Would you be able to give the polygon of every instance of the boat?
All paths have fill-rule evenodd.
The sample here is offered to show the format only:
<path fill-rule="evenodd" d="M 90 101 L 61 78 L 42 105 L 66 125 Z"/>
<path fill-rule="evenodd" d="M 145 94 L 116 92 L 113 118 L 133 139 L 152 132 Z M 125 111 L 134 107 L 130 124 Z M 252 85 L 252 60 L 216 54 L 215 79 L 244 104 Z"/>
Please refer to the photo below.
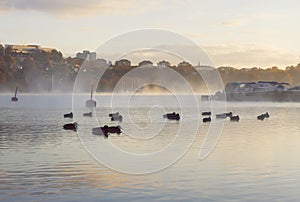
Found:
<path fill-rule="evenodd" d="M 219 91 L 213 95 L 210 96 L 209 100 L 226 101 L 236 101 L 267 102 L 300 102 L 300 86 L 290 88 L 288 83 L 283 83 L 275 81 L 259 81 L 257 82 L 231 82 L 226 84 L 224 91 Z"/>
<path fill-rule="evenodd" d="M 16 87 L 15 92 L 14 98 L 13 96 L 11 99 L 11 101 L 14 102 L 18 102 L 17 94 L 18 88 L 19 87 Z"/>
<path fill-rule="evenodd" d="M 93 100 L 93 84 L 91 87 L 91 94 L 90 99 L 85 102 L 87 103 L 85 103 L 87 108 L 92 108 L 96 107 L 96 102 L 97 101 Z"/>

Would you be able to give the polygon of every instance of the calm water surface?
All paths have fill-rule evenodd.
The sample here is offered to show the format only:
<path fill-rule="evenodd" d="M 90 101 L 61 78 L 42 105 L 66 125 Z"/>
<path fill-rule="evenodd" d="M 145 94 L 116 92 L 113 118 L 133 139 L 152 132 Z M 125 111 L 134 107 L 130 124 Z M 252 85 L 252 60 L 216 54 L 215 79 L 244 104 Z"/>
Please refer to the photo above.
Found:
<path fill-rule="evenodd" d="M 62 131 L 62 125 L 72 120 L 62 119 L 62 114 L 71 111 L 71 103 L 70 96 L 41 96 L 31 95 L 20 97 L 20 103 L 9 103 L 10 96 L 1 95 L 0 103 L 0 201 L 152 201 L 156 200 L 165 201 L 299 201 L 300 179 L 300 104 L 294 103 L 228 103 L 228 110 L 240 115 L 241 119 L 239 123 L 226 121 L 223 130 L 222 135 L 214 151 L 203 162 L 198 159 L 200 148 L 209 125 L 201 122 L 198 133 L 190 149 L 180 160 L 170 167 L 162 171 L 146 175 L 131 175 L 119 173 L 109 169 L 99 164 L 90 156 L 82 145 L 77 134 L 71 131 Z M 146 141 L 141 144 L 131 144 L 131 139 L 125 134 L 118 136 L 112 135 L 107 140 L 129 151 L 137 151 L 141 152 L 156 149 L 167 144 L 174 135 L 174 131 L 179 125 L 175 122 L 166 122 L 165 127 L 160 136 L 154 140 Z M 110 111 L 104 97 L 98 96 L 98 101 L 97 118 L 102 124 L 110 123 L 107 115 Z M 141 126 L 149 124 L 147 107 L 137 107 L 132 109 L 133 117 Z M 256 120 L 256 116 L 267 111 L 272 117 L 262 122 Z M 121 126 L 125 128 L 129 126 L 130 122 L 125 116 Z M 151 121 L 159 123 L 161 116 Z M 171 106 L 169 110 L 177 110 Z"/>

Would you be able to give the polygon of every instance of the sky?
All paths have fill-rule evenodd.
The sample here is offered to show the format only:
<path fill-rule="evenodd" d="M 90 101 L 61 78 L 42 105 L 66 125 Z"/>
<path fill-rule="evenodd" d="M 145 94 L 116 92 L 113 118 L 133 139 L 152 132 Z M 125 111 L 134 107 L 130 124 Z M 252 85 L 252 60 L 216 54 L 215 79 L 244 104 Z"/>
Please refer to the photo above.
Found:
<path fill-rule="evenodd" d="M 38 44 L 44 47 L 56 48 L 66 56 L 72 56 L 83 50 L 95 50 L 102 44 L 116 36 L 136 30 L 145 29 L 159 29 L 168 30 L 184 36 L 195 42 L 199 46 L 210 56 L 216 66 L 232 66 L 237 68 L 254 67 L 266 68 L 276 66 L 283 68 L 289 65 L 297 65 L 300 61 L 300 11 L 300 1 L 296 0 L 193 0 L 82 0 L 0 0 L 0 44 Z"/>

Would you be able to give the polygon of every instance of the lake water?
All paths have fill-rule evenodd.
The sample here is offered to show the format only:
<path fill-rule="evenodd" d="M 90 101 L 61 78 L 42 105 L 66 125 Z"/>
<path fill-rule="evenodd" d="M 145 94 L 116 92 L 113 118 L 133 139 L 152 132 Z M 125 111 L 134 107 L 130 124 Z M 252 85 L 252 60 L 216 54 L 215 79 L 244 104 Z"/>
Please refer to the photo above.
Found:
<path fill-rule="evenodd" d="M 160 171 L 143 175 L 126 174 L 112 170 L 98 163 L 86 150 L 79 138 L 86 137 L 90 144 L 101 152 L 100 146 L 105 140 L 129 152 L 142 153 L 156 151 L 170 143 L 179 127 L 181 122 L 164 120 L 158 113 L 181 110 L 178 106 L 167 103 L 164 111 L 159 107 L 151 108 L 153 115 L 149 118 L 149 106 L 156 100 L 155 106 L 166 102 L 167 96 L 139 97 L 141 106 L 134 104 L 130 105 L 130 118 L 126 114 L 126 110 L 117 104 L 115 109 L 124 114 L 124 121 L 120 124 L 125 131 L 130 129 L 132 121 L 143 131 L 138 135 L 147 137 L 152 131 L 147 126 L 153 122 L 154 128 L 163 127 L 155 138 L 150 138 L 140 142 L 130 134 L 112 135 L 107 139 L 89 134 L 78 134 L 72 131 L 64 131 L 61 126 L 73 120 L 63 119 L 62 115 L 72 110 L 72 100 L 70 95 L 43 96 L 39 95 L 20 95 L 18 103 L 9 103 L 10 95 L 0 95 L 0 201 L 132 201 L 292 201 L 299 201 L 300 179 L 300 103 L 227 103 L 227 110 L 240 115 L 241 119 L 238 123 L 226 120 L 217 146 L 205 160 L 199 160 L 199 153 L 206 134 L 209 128 L 209 124 L 198 120 L 199 129 L 187 153 L 175 163 Z M 101 124 L 112 124 L 107 116 L 111 111 L 109 99 L 105 96 L 98 95 L 97 120 Z M 271 117 L 264 121 L 258 121 L 255 116 L 268 111 Z M 76 120 L 82 128 L 96 119 L 84 122 L 82 117 Z M 207 109 L 207 103 L 200 103 L 200 111 Z M 195 111 L 193 106 L 180 106 L 191 111 Z M 191 123 L 197 121 L 191 117 L 186 117 Z M 127 164 L 121 159 L 115 159 L 122 164 Z M 81 108 L 76 111 L 81 114 L 85 109 Z M 187 128 L 186 135 L 190 132 Z M 213 118 L 213 122 L 219 121 Z"/>

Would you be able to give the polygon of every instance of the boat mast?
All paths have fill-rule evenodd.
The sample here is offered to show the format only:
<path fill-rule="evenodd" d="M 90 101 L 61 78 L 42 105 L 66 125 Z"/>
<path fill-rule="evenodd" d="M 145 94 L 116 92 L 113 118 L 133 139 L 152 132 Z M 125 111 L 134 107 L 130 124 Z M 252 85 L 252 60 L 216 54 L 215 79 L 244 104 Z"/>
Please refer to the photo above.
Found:
<path fill-rule="evenodd" d="M 91 99 L 92 101 L 93 93 L 93 84 L 91 87 Z"/>
<path fill-rule="evenodd" d="M 134 88 L 135 84 L 134 79 L 132 79 L 132 92 L 134 92 Z"/>
<path fill-rule="evenodd" d="M 18 87 L 16 87 L 15 92 L 15 98 L 17 94 Z"/>
<path fill-rule="evenodd" d="M 53 93 L 54 80 L 54 76 L 52 72 L 51 79 L 51 92 Z"/>

